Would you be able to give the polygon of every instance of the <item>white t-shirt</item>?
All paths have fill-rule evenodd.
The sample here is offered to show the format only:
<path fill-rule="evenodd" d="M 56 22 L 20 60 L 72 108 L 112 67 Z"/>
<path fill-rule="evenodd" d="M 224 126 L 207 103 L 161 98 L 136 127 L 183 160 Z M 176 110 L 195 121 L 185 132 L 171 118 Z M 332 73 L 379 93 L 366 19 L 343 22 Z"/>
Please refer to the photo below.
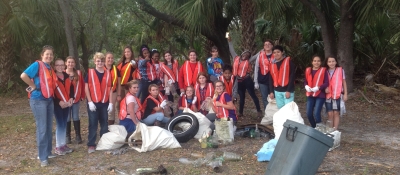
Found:
<path fill-rule="evenodd" d="M 133 101 L 134 105 L 133 111 L 137 112 L 135 111 L 137 111 L 139 107 L 138 105 L 135 97 L 131 95 L 130 95 L 126 97 L 126 103 L 128 108 L 128 104 L 132 103 Z M 129 114 L 128 114 L 126 118 L 131 118 Z"/>

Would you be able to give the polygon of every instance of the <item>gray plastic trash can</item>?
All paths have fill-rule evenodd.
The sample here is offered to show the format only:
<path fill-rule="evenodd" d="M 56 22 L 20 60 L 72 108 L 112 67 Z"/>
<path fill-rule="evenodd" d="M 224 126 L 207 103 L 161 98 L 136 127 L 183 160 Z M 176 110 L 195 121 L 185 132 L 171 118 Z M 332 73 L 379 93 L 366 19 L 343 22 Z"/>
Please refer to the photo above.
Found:
<path fill-rule="evenodd" d="M 284 123 L 284 127 L 277 144 L 273 154 L 271 160 L 268 164 L 266 175 L 314 175 L 317 171 L 329 148 L 331 148 L 334 140 L 330 137 L 308 126 L 289 120 Z"/>

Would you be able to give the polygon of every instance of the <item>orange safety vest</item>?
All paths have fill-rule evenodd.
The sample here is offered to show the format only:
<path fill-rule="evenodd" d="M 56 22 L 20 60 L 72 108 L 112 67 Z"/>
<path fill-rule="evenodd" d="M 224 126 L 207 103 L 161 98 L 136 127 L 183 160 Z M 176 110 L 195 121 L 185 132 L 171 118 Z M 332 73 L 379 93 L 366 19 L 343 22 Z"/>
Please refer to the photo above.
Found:
<path fill-rule="evenodd" d="M 122 67 L 122 63 L 121 62 L 118 66 L 118 70 L 120 71 L 121 79 L 121 85 L 125 85 L 128 81 L 132 75 L 131 76 L 130 72 L 132 68 L 132 64 L 130 62 L 128 63 L 123 66 Z"/>
<path fill-rule="evenodd" d="M 81 71 L 79 70 L 77 70 L 78 75 L 76 76 L 78 76 L 78 80 L 76 81 L 71 81 L 72 86 L 73 84 L 74 90 L 74 103 L 77 103 L 78 102 L 85 97 L 84 86 L 84 82 Z"/>
<path fill-rule="evenodd" d="M 218 100 L 214 99 L 213 102 L 214 107 L 217 119 L 218 118 L 229 118 L 229 110 L 219 106 L 218 108 L 216 105 L 216 101 Z M 226 99 L 225 101 L 225 96 L 226 92 L 223 92 L 220 96 L 219 100 L 218 101 L 223 104 L 227 104 Z M 237 116 L 234 117 L 237 119 Z M 236 110 L 235 108 L 234 110 Z"/>
<path fill-rule="evenodd" d="M 181 76 L 185 77 L 184 78 L 184 85 L 186 86 L 190 86 L 196 84 L 197 77 L 199 73 L 203 71 L 203 68 L 200 62 L 198 60 L 196 65 L 195 70 L 191 70 L 190 66 L 190 62 L 189 61 L 185 61 L 181 68 L 185 69 L 185 74 Z"/>
<path fill-rule="evenodd" d="M 217 78 L 224 83 L 225 87 L 225 91 L 231 96 L 232 96 L 232 93 L 235 79 L 234 76 L 231 76 L 231 77 L 229 82 L 227 82 L 223 76 L 221 76 Z"/>
<path fill-rule="evenodd" d="M 65 78 L 64 76 L 64 85 L 60 80 L 59 82 L 57 78 L 56 84 L 57 83 L 55 94 L 56 98 L 67 103 L 70 98 L 70 92 L 71 82 L 70 78 Z"/>
<path fill-rule="evenodd" d="M 316 87 L 316 86 L 320 87 L 323 83 L 326 71 L 326 69 L 325 67 L 321 67 L 319 68 L 313 78 L 312 73 L 312 68 L 310 67 L 308 67 L 305 72 L 306 79 L 307 81 L 307 85 L 311 87 Z M 316 91 L 318 92 L 307 92 L 306 90 L 306 96 L 311 96 L 315 97 L 319 95 L 321 91 L 321 90 Z"/>
<path fill-rule="evenodd" d="M 54 90 L 56 87 L 57 78 L 53 69 L 52 68 L 48 69 L 45 64 L 45 63 L 39 60 L 35 61 L 38 62 L 39 66 L 39 71 L 40 89 L 43 96 L 43 97 L 48 98 L 53 97 L 54 94 Z M 30 98 L 30 93 L 28 93 L 28 98 Z"/>
<path fill-rule="evenodd" d="M 139 99 L 135 96 L 134 96 L 128 92 L 123 100 L 121 100 L 120 105 L 119 118 L 120 120 L 124 120 L 127 116 L 128 115 L 130 115 L 127 110 L 128 104 L 126 103 L 126 99 L 128 96 L 132 96 L 134 97 L 136 101 L 138 106 L 138 110 L 135 113 L 135 114 L 139 121 L 140 119 L 141 121 L 142 115 L 142 106 Z"/>
<path fill-rule="evenodd" d="M 186 99 L 188 97 L 185 95 L 181 96 L 183 97 L 179 97 L 181 98 L 181 102 L 180 107 L 188 108 L 192 110 L 193 111 L 195 106 L 195 104 L 194 106 L 191 102 L 189 105 Z"/>
<path fill-rule="evenodd" d="M 111 69 L 106 68 L 108 69 L 106 70 L 109 70 L 111 74 L 112 82 L 112 91 L 114 92 L 116 90 L 117 86 L 118 75 L 117 72 L 117 67 L 114 65 L 112 65 Z"/>
<path fill-rule="evenodd" d="M 146 109 L 147 105 L 147 101 L 150 99 L 154 101 L 158 108 L 159 107 L 160 107 L 161 102 L 165 99 L 161 96 L 161 95 L 160 93 L 157 99 L 153 97 L 150 95 L 146 98 L 143 104 L 142 108 L 142 112 L 144 113 Z M 157 112 L 153 110 L 151 114 L 155 113 Z"/>
<path fill-rule="evenodd" d="M 334 72 L 331 78 L 330 77 L 329 86 L 329 93 L 326 94 L 326 98 L 329 99 L 331 98 L 337 100 L 335 99 L 339 99 L 342 91 L 343 71 L 342 67 L 336 67 Z"/>
<path fill-rule="evenodd" d="M 276 63 L 272 64 L 271 65 L 271 75 L 273 79 L 274 85 L 274 87 L 282 86 L 283 87 L 287 85 L 288 85 L 289 78 L 290 62 L 290 57 L 287 57 L 282 60 L 283 61 L 278 71 L 277 65 Z"/>
<path fill-rule="evenodd" d="M 160 63 L 160 68 L 162 73 L 166 74 L 168 77 L 168 79 L 171 79 L 175 81 L 176 83 L 178 80 L 178 62 L 176 61 L 175 60 L 172 64 L 172 69 L 168 68 L 170 67 L 164 63 Z"/>
<path fill-rule="evenodd" d="M 233 70 L 233 75 L 235 76 L 239 76 L 241 78 L 245 77 L 247 74 L 251 72 L 251 67 L 248 60 L 241 60 L 239 56 L 236 56 L 234 61 Z"/>
<path fill-rule="evenodd" d="M 110 93 L 112 80 L 111 81 L 111 76 L 109 72 L 110 71 L 104 70 L 103 80 L 102 78 L 101 85 L 99 79 L 95 71 L 95 69 L 89 69 L 88 74 L 88 81 L 90 93 L 91 98 L 94 103 L 100 103 L 98 102 L 104 103 L 108 101 Z"/>
<path fill-rule="evenodd" d="M 212 84 L 213 83 L 207 83 L 205 87 L 206 88 L 205 97 L 205 98 L 210 97 L 212 98 L 214 94 L 214 88 Z M 200 102 L 206 99 L 201 99 L 200 88 L 200 84 L 196 84 L 195 87 L 195 94 L 197 98 L 197 103 L 201 105 Z"/>
<path fill-rule="evenodd" d="M 268 60 L 268 58 L 264 50 L 260 51 L 260 53 L 258 59 L 259 57 L 259 64 L 260 70 L 262 75 L 266 75 L 269 71 L 270 60 Z M 271 56 L 271 61 L 274 58 L 273 53 Z"/>
<path fill-rule="evenodd" d="M 151 62 L 149 60 L 146 64 L 147 69 L 146 67 L 147 76 L 149 81 L 153 81 L 157 79 L 158 78 L 157 74 L 156 69 L 153 64 L 149 63 Z"/>

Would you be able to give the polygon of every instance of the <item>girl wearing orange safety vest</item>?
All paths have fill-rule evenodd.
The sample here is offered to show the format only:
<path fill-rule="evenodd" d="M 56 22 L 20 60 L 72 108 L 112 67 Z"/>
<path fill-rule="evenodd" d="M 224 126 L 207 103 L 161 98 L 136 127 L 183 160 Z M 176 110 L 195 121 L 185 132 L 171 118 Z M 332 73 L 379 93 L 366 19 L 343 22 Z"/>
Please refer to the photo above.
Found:
<path fill-rule="evenodd" d="M 229 48 L 231 55 L 234 59 L 233 70 L 233 75 L 238 83 L 237 90 L 240 98 L 239 105 L 239 112 L 238 117 L 243 116 L 243 110 L 245 102 L 245 93 L 247 89 L 247 91 L 251 97 L 256 107 L 258 114 L 257 112 L 257 117 L 262 117 L 262 112 L 260 107 L 259 100 L 255 93 L 254 84 L 254 83 L 251 77 L 252 67 L 249 61 L 249 59 L 251 56 L 251 52 L 247 50 L 245 50 L 239 57 L 236 53 L 231 42 L 230 37 L 228 39 Z"/>
<path fill-rule="evenodd" d="M 268 39 L 264 41 L 264 45 L 262 50 L 261 50 L 248 61 L 253 62 L 255 62 L 254 69 L 254 78 L 253 78 L 255 85 L 255 89 L 259 89 L 260 92 L 262 96 L 263 105 L 264 103 L 263 109 L 265 109 L 268 103 L 267 99 L 270 92 L 269 85 L 270 69 L 269 71 L 270 64 L 274 57 L 272 53 L 273 43 L 272 41 Z"/>
<path fill-rule="evenodd" d="M 277 45 L 273 49 L 274 59 L 270 65 L 270 72 L 271 78 L 270 76 L 269 84 L 271 91 L 269 96 L 272 99 L 276 98 L 276 101 L 278 109 L 282 108 L 286 104 L 294 100 L 294 92 L 295 70 L 295 65 L 290 59 L 290 57 L 284 56 L 284 51 L 282 46 Z"/>
<path fill-rule="evenodd" d="M 114 57 L 112 53 L 111 52 L 107 52 L 105 56 L 106 56 L 105 68 L 110 72 L 112 80 L 112 97 L 114 97 L 110 100 L 112 104 L 116 104 L 116 102 L 118 95 L 116 94 L 121 94 L 121 83 L 120 85 L 121 80 L 120 71 L 119 72 L 117 66 L 114 65 Z M 118 120 L 118 116 L 116 119 L 115 117 L 116 105 L 114 105 L 112 109 L 113 110 L 109 112 L 108 117 L 108 124 L 111 125 L 115 123 L 115 120 Z"/>
<path fill-rule="evenodd" d="M 60 155 L 64 155 L 67 153 L 71 153 L 73 150 L 69 148 L 66 144 L 66 133 L 67 119 L 69 116 L 70 108 L 74 102 L 74 89 L 70 78 L 68 74 L 64 71 L 65 65 L 63 59 L 56 59 L 55 64 L 55 68 L 57 77 L 55 94 L 54 103 L 54 113 L 56 121 L 56 143 L 55 154 Z"/>
<path fill-rule="evenodd" d="M 185 90 L 185 94 L 180 97 L 178 101 L 178 112 L 175 114 L 177 115 L 182 113 L 185 108 L 188 108 L 194 112 L 198 112 L 198 108 L 199 108 L 197 101 L 197 97 L 195 95 L 195 89 L 191 86 L 187 86 Z"/>
<path fill-rule="evenodd" d="M 218 76 L 218 80 L 222 81 L 223 82 L 225 87 L 225 91 L 233 98 L 235 98 L 237 95 L 237 81 L 236 83 L 235 78 L 232 74 L 232 67 L 231 65 L 225 64 L 223 67 L 223 75 L 219 77 Z"/>
<path fill-rule="evenodd" d="M 236 108 L 234 104 L 233 103 L 231 96 L 227 93 L 225 91 L 225 86 L 223 82 L 219 80 L 216 80 L 215 85 L 215 93 L 212 100 L 213 100 L 213 111 L 216 113 L 211 113 L 206 115 L 206 116 L 212 123 L 213 121 L 222 119 L 233 120 L 233 121 L 236 126 L 237 121 Z M 210 126 L 212 130 L 216 126 Z"/>
<path fill-rule="evenodd" d="M 189 60 L 186 60 L 182 66 L 179 71 L 179 77 L 178 82 L 181 94 L 182 96 L 184 92 L 184 89 L 188 86 L 195 86 L 198 74 L 201 72 L 204 72 L 204 69 L 200 61 L 197 61 L 197 54 L 195 50 L 191 49 L 190 51 L 189 49 Z"/>
<path fill-rule="evenodd" d="M 150 84 L 159 84 L 160 81 L 156 71 L 156 68 L 152 60 L 152 56 L 147 45 L 142 45 L 141 50 L 141 55 L 143 59 L 139 60 L 138 65 L 138 69 L 140 73 L 141 78 L 140 81 L 140 88 L 143 90 L 139 90 L 141 94 L 140 93 L 141 102 L 143 103 L 146 98 L 148 97 L 149 93 L 147 90 Z"/>
<path fill-rule="evenodd" d="M 73 104 L 70 108 L 70 114 L 68 118 L 67 119 L 67 134 L 66 132 L 67 140 L 67 144 L 71 144 L 71 118 L 72 118 L 76 136 L 75 139 L 78 144 L 82 143 L 79 114 L 80 102 L 81 101 L 86 98 L 85 97 L 85 92 L 84 88 L 85 86 L 83 76 L 80 70 L 76 70 L 75 67 L 75 60 L 72 56 L 68 56 L 66 59 L 66 67 L 67 67 L 65 71 L 69 76 L 70 77 L 72 86 L 74 90 L 74 100 Z"/>
<path fill-rule="evenodd" d="M 57 78 L 53 70 L 50 65 L 54 58 L 53 53 L 54 52 L 53 47 L 49 46 L 44 46 L 41 52 L 41 60 L 38 60 L 32 64 L 20 75 L 21 79 L 29 86 L 26 90 L 30 95 L 29 103 L 35 118 L 36 128 L 36 139 L 38 150 L 38 156 L 42 167 L 47 166 L 48 164 L 48 158 L 52 158 L 56 156 L 51 153 L 52 149 L 52 135 L 53 123 L 54 107 L 53 98 L 54 92 L 56 85 Z"/>
<path fill-rule="evenodd" d="M 150 84 L 148 88 L 149 95 L 145 100 L 142 107 L 143 115 L 142 119 L 141 117 L 141 122 L 142 122 L 149 126 L 160 126 L 161 123 L 166 124 L 169 120 L 169 118 L 165 117 L 163 111 L 163 110 L 167 103 L 167 101 L 160 95 L 158 85 L 154 84 Z"/>
<path fill-rule="evenodd" d="M 137 61 L 134 60 L 134 56 L 133 51 L 131 46 L 126 46 L 124 49 L 123 54 L 121 55 L 123 55 L 117 63 L 117 67 L 120 74 L 121 79 L 119 84 L 123 86 L 124 85 L 128 82 L 134 79 L 133 74 L 135 70 L 137 67 Z M 121 87 L 121 92 L 118 92 L 117 99 L 119 101 L 122 99 L 121 94 L 125 94 L 125 90 L 122 88 Z"/>
<path fill-rule="evenodd" d="M 317 123 L 321 123 L 321 110 L 324 103 L 326 99 L 326 95 L 325 90 L 329 85 L 329 80 L 328 75 L 325 67 L 321 67 L 321 62 L 322 62 L 320 57 L 316 55 L 312 59 L 312 67 L 306 68 L 305 75 L 305 79 L 304 83 L 306 92 L 307 100 L 307 116 L 311 126 L 315 128 Z"/>
<path fill-rule="evenodd" d="M 170 52 L 168 51 L 167 50 L 164 54 L 164 59 L 165 61 L 160 63 L 161 74 L 164 80 L 163 82 L 165 87 L 166 95 L 168 97 L 168 101 L 174 102 L 174 98 L 172 93 L 169 93 L 170 89 L 169 86 L 174 86 L 178 94 L 180 94 L 180 90 L 178 87 L 178 78 L 179 66 L 178 61 L 174 60 Z"/>
<path fill-rule="evenodd" d="M 156 82 L 159 86 L 159 89 L 162 95 L 165 95 L 165 91 L 164 89 L 165 87 L 163 83 L 164 81 L 164 79 L 162 75 L 161 68 L 161 64 L 159 60 L 160 58 L 160 51 L 159 53 L 157 49 L 152 49 L 151 54 L 151 60 L 153 64 L 154 69 L 156 73 Z"/>
<path fill-rule="evenodd" d="M 85 79 L 85 91 L 88 103 L 88 116 L 89 122 L 88 131 L 88 144 L 87 142 L 88 149 L 88 153 L 94 153 L 96 144 L 95 143 L 97 135 L 97 129 L 99 123 L 100 125 L 100 138 L 104 133 L 108 132 L 108 121 L 107 123 L 108 116 L 108 112 L 112 111 L 113 105 L 109 99 L 113 99 L 112 86 L 112 77 L 110 72 L 104 68 L 105 58 L 104 54 L 97 52 L 94 56 L 95 69 L 89 69 L 87 76 Z"/>
<path fill-rule="evenodd" d="M 141 109 L 142 111 L 142 106 L 139 99 L 136 96 L 136 94 L 139 89 L 139 81 L 137 80 L 133 80 L 129 82 L 128 81 L 126 88 L 128 92 L 120 103 L 120 107 L 119 116 L 120 121 L 119 124 L 123 126 L 124 126 L 128 133 L 128 138 L 136 129 L 137 123 L 138 125 L 141 119 L 142 115 Z"/>
<path fill-rule="evenodd" d="M 333 127 L 337 130 L 339 125 L 340 119 L 340 115 L 339 117 L 341 107 L 340 104 L 341 98 L 343 98 L 343 101 L 347 101 L 348 97 L 347 96 L 347 85 L 345 79 L 345 74 L 343 68 L 339 66 L 338 62 L 337 62 L 336 58 L 332 57 L 328 57 L 326 60 L 325 65 L 327 69 L 327 72 L 329 76 L 329 86 L 326 90 L 325 88 L 326 96 L 326 103 L 325 103 L 328 114 L 328 119 L 333 122 Z"/>
<path fill-rule="evenodd" d="M 197 106 L 201 106 L 203 102 L 207 99 L 211 100 L 214 95 L 214 88 L 212 83 L 207 82 L 207 77 L 205 73 L 204 72 L 200 72 L 198 75 L 197 79 L 197 83 L 194 88 L 195 88 L 195 94 L 197 98 Z M 201 109 L 198 111 L 200 112 L 204 115 L 208 115 L 208 111 Z"/>

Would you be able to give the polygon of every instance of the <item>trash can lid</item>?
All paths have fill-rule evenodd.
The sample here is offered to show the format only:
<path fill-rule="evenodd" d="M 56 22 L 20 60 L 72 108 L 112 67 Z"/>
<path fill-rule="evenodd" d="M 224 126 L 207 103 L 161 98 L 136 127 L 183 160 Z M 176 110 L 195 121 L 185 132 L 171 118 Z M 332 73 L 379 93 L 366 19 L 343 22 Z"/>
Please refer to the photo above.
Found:
<path fill-rule="evenodd" d="M 297 132 L 299 132 L 321 142 L 322 143 L 328 146 L 329 148 L 333 146 L 334 139 L 333 138 L 328 136 L 313 128 L 303 124 L 293 121 L 288 119 L 283 125 L 286 128 L 292 127 L 291 128 L 297 127 Z"/>

